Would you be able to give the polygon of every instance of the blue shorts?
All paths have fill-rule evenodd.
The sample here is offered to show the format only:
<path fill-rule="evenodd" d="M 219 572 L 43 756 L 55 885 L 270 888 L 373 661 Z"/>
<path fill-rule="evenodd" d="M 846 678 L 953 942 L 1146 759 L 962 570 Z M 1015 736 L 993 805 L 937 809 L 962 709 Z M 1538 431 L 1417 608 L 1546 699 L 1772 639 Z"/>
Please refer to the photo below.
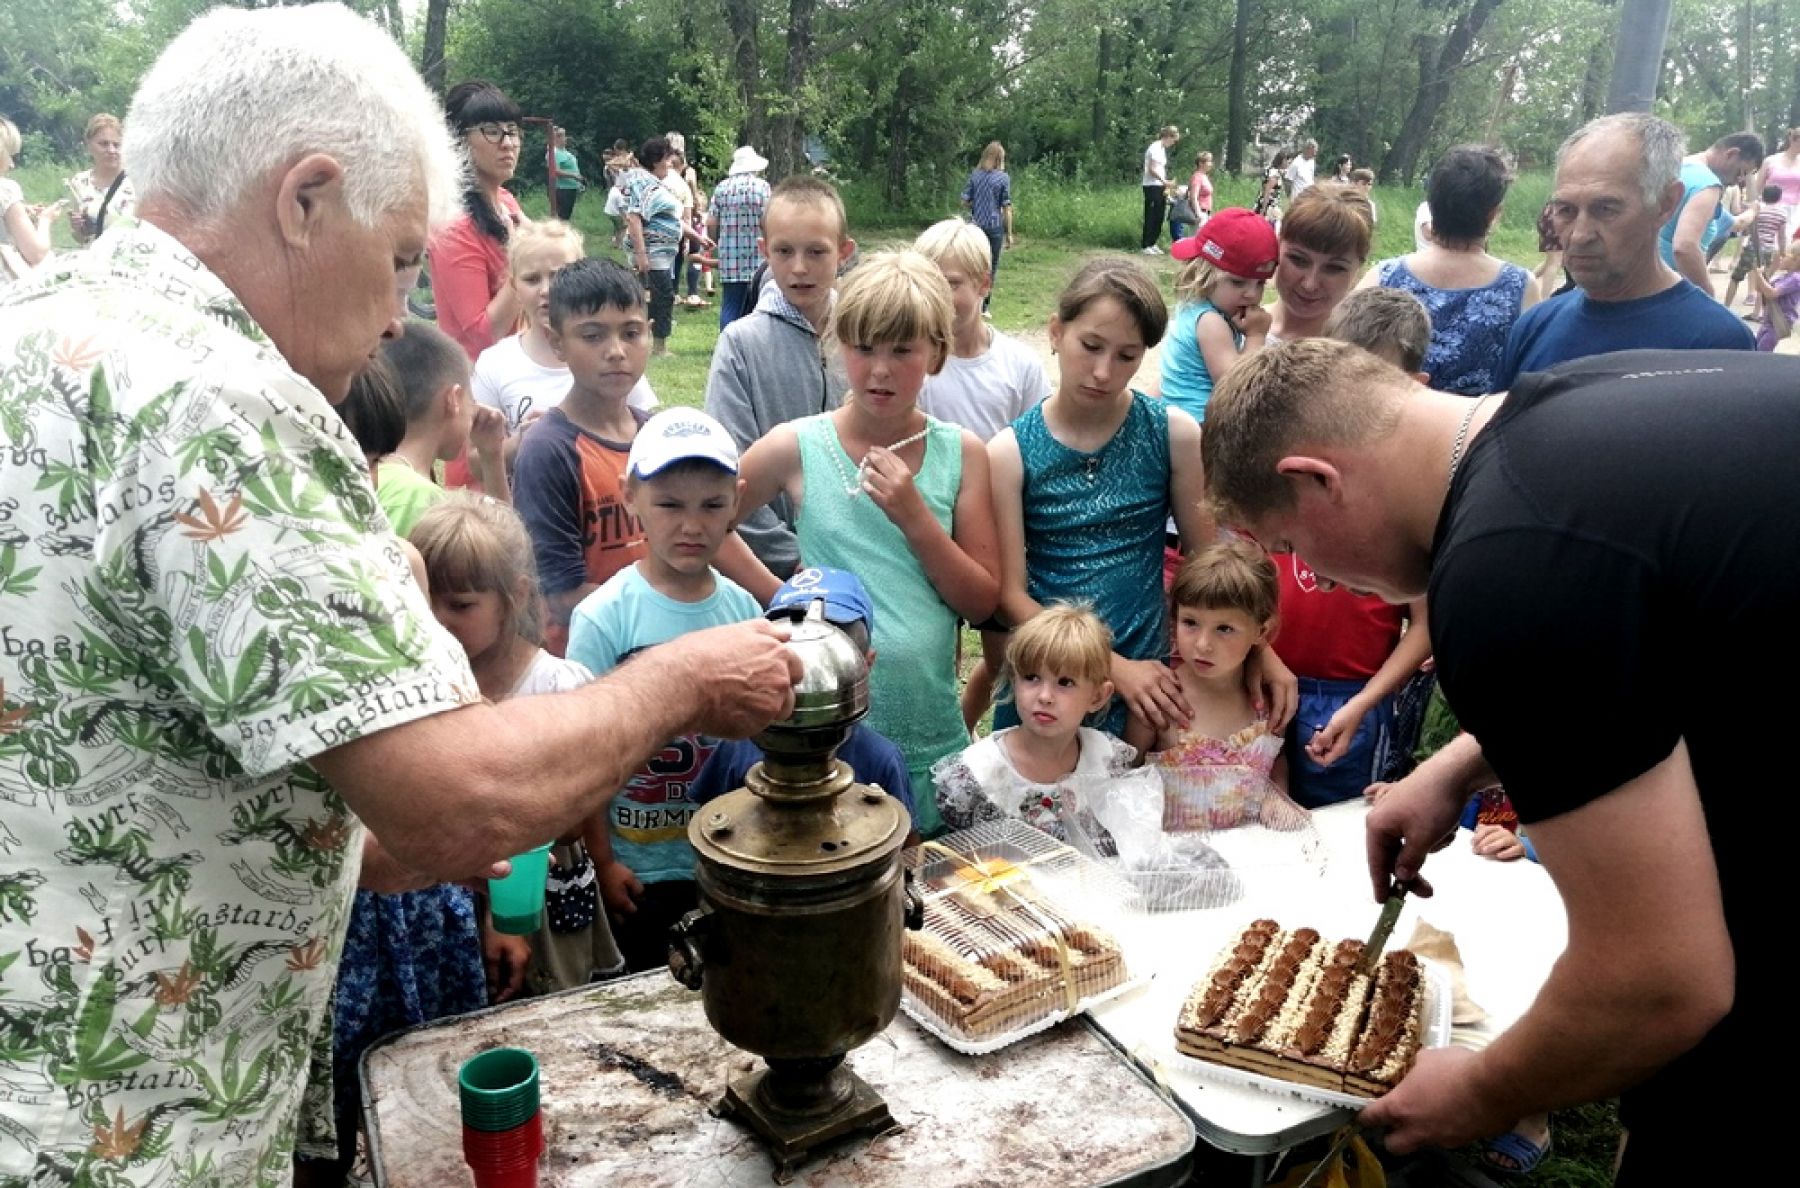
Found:
<path fill-rule="evenodd" d="M 1329 767 L 1319 767 L 1304 750 L 1319 729 L 1366 686 L 1364 681 L 1299 678 L 1299 708 L 1288 730 L 1286 745 L 1290 796 L 1303 807 L 1314 808 L 1359 798 L 1368 785 L 1382 778 L 1394 737 L 1395 709 L 1393 696 L 1385 698 L 1362 719 L 1348 752 Z"/>

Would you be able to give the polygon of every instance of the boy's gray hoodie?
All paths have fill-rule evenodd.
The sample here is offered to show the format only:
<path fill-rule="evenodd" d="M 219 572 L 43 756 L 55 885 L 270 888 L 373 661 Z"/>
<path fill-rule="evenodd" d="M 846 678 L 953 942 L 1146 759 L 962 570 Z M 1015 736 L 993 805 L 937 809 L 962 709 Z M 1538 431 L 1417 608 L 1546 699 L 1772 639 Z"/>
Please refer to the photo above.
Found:
<path fill-rule="evenodd" d="M 742 451 L 783 422 L 836 409 L 849 388 L 839 359 L 826 359 L 820 339 L 804 315 L 784 297 L 772 278 L 763 286 L 755 311 L 733 322 L 719 338 L 712 358 L 705 395 L 705 410 L 726 428 Z M 776 576 L 785 579 L 798 567 L 799 553 L 790 503 L 785 494 L 745 519 L 738 531 L 750 548 Z"/>

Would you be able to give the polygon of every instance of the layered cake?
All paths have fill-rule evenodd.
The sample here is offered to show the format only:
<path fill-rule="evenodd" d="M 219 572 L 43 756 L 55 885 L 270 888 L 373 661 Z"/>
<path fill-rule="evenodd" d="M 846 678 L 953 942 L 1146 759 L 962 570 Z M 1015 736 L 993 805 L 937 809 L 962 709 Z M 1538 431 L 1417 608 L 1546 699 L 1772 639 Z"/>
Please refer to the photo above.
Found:
<path fill-rule="evenodd" d="M 1122 984 L 1128 976 L 1117 940 L 1091 923 L 1073 920 L 1039 895 L 1022 869 L 1000 860 L 962 866 L 946 878 L 927 885 L 924 928 L 906 933 L 903 948 L 904 984 L 909 996 L 953 1033 L 972 1041 L 992 1039 L 1026 1027 L 1058 1012 L 1075 1010 L 1080 1002 Z"/>
<path fill-rule="evenodd" d="M 1360 940 L 1325 941 L 1314 928 L 1286 929 L 1266 918 L 1250 924 L 1195 987 L 1183 1007 L 1175 1031 L 1180 1051 L 1209 1061 L 1318 1088 L 1368 1097 L 1381 1096 L 1404 1076 L 1419 1051 L 1423 1036 L 1423 968 L 1411 951 L 1385 953 L 1370 976 L 1359 969 L 1364 947 Z"/>

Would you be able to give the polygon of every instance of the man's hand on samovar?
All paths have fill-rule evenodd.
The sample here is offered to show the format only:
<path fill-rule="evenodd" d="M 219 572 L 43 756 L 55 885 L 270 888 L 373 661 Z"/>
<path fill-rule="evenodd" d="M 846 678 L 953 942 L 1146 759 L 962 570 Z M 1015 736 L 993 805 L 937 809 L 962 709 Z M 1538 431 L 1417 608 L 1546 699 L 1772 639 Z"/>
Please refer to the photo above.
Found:
<path fill-rule="evenodd" d="M 726 738 L 749 738 L 773 722 L 790 716 L 794 706 L 794 687 L 804 674 L 800 661 L 786 645 L 790 631 L 764 620 L 759 620 L 687 634 L 657 650 L 665 662 L 684 665 L 690 672 L 697 703 L 695 731 Z"/>

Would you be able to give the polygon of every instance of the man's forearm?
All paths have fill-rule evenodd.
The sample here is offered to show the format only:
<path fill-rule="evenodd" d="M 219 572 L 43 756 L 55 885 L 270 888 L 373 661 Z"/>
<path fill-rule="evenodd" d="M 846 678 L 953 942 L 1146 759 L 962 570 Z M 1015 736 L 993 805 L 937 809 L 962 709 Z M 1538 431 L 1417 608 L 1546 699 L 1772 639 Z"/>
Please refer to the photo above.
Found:
<path fill-rule="evenodd" d="M 682 656 L 652 653 L 577 691 L 452 710 L 349 743 L 319 757 L 315 764 L 399 862 L 411 869 L 447 879 L 478 875 L 490 864 L 577 829 L 583 821 L 603 812 L 613 796 L 667 740 L 690 730 L 702 703 L 693 690 L 705 676 Z"/>
<path fill-rule="evenodd" d="M 1424 772 L 1444 782 L 1461 801 L 1482 789 L 1498 782 L 1498 778 L 1484 756 L 1479 743 L 1473 736 L 1464 731 L 1423 763 L 1415 773 Z"/>
<path fill-rule="evenodd" d="M 1687 279 L 1702 289 L 1710 296 L 1714 292 L 1703 254 L 1698 243 L 1676 245 L 1674 254 L 1677 270 Z"/>

